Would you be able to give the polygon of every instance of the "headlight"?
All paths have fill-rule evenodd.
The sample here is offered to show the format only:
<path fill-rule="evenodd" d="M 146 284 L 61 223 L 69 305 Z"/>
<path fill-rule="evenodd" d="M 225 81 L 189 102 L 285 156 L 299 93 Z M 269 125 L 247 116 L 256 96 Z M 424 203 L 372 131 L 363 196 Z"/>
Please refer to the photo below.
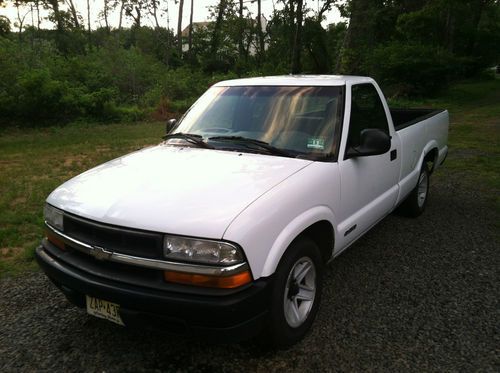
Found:
<path fill-rule="evenodd" d="M 194 262 L 206 264 L 223 265 L 233 265 L 244 261 L 244 256 L 240 248 L 234 245 L 224 242 L 204 240 L 173 236 L 165 236 L 164 241 L 163 250 L 165 258 L 179 261 Z"/>
<path fill-rule="evenodd" d="M 64 230 L 63 221 L 63 212 L 60 210 L 48 204 L 45 204 L 44 211 L 44 220 L 51 226 L 57 229 L 58 230 L 62 231 Z"/>

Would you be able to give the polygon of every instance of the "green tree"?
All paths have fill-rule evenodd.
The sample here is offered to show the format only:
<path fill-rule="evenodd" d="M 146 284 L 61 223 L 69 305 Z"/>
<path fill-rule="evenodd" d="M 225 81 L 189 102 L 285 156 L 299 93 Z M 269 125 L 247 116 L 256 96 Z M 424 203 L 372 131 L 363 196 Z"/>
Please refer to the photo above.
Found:
<path fill-rule="evenodd" d="M 7 17 L 3 16 L 0 16 L 0 36 L 7 36 L 10 32 L 11 31 L 10 26 L 10 21 Z"/>

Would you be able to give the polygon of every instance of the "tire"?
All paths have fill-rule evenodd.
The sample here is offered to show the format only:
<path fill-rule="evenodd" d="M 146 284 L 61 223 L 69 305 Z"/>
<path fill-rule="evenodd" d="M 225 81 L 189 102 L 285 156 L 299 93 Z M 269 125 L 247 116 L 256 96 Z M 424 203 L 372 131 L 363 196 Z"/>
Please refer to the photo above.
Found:
<path fill-rule="evenodd" d="M 316 316 L 320 304 L 322 285 L 323 263 L 320 251 L 316 244 L 310 239 L 306 237 L 301 237 L 292 243 L 283 256 L 276 271 L 272 293 L 270 311 L 261 341 L 265 346 L 279 349 L 289 347 L 302 339 L 311 327 Z"/>
<path fill-rule="evenodd" d="M 403 215 L 410 217 L 417 217 L 421 215 L 424 211 L 427 204 L 428 197 L 429 193 L 429 189 L 430 173 L 427 164 L 423 164 L 417 183 L 415 187 L 410 193 L 399 209 Z"/>

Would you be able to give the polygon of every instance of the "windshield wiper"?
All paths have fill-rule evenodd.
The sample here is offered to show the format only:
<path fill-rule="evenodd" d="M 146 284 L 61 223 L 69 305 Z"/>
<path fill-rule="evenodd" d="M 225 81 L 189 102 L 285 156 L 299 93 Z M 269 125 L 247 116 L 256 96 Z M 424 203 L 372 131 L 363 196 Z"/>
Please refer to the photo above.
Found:
<path fill-rule="evenodd" d="M 204 140 L 203 142 L 203 138 L 201 135 L 178 132 L 179 133 L 168 134 L 164 136 L 163 137 L 164 140 L 175 139 L 181 139 L 186 141 L 192 144 L 205 148 L 213 149 L 213 147 L 205 142 Z"/>
<path fill-rule="evenodd" d="M 270 154 L 288 157 L 295 157 L 288 152 L 275 147 L 266 142 L 259 140 L 254 139 L 241 136 L 214 136 L 216 137 L 211 137 L 207 140 L 220 141 L 227 141 L 239 143 L 245 145 L 254 145 L 262 149 L 266 150 Z"/>

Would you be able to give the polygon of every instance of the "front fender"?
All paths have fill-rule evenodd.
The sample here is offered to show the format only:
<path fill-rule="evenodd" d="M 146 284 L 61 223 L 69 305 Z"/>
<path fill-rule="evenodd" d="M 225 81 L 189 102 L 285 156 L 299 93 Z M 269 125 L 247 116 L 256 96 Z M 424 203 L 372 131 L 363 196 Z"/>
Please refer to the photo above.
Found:
<path fill-rule="evenodd" d="M 276 186 L 244 209 L 233 221 L 225 232 L 223 238 L 237 243 L 243 248 L 255 280 L 273 274 L 284 252 L 288 246 L 300 233 L 313 224 L 326 219 L 336 230 L 335 207 L 340 205 L 340 178 L 337 163 L 323 162 L 315 162 Z"/>
<path fill-rule="evenodd" d="M 323 221 L 329 221 L 334 230 L 334 238 L 336 235 L 336 223 L 334 214 L 330 208 L 326 206 L 316 206 L 304 212 L 292 220 L 281 232 L 274 242 L 264 264 L 262 272 L 262 276 L 268 276 L 274 273 L 283 255 L 293 240 L 309 227 L 318 222 Z"/>

